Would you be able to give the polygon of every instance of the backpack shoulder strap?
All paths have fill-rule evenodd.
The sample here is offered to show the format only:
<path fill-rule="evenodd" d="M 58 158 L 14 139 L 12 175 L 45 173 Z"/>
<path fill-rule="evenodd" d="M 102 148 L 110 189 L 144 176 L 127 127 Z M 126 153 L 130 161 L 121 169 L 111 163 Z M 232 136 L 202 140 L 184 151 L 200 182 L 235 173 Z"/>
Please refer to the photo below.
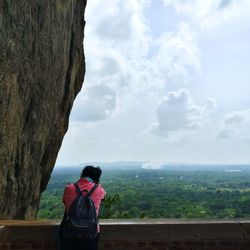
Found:
<path fill-rule="evenodd" d="M 97 187 L 98 187 L 99 183 L 96 183 L 89 192 L 88 192 L 86 196 L 89 197 L 90 197 Z"/>
<path fill-rule="evenodd" d="M 75 188 L 79 197 L 80 195 L 81 197 L 82 193 L 79 187 L 77 182 L 75 183 L 74 184 Z"/>

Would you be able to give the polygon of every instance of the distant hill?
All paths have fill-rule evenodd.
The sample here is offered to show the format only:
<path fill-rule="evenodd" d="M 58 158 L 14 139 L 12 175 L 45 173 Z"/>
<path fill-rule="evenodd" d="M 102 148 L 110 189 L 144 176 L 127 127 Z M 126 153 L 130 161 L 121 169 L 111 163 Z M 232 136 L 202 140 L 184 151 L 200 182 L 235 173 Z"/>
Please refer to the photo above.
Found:
<path fill-rule="evenodd" d="M 151 170 L 155 170 L 159 169 L 169 171 L 178 171 L 182 170 L 189 171 L 208 171 L 206 170 L 215 171 L 230 171 L 228 172 L 237 171 L 250 170 L 250 164 L 203 164 L 181 163 L 158 163 L 143 161 L 116 161 L 112 162 L 90 162 L 82 163 L 77 166 L 56 166 L 53 172 L 72 173 L 78 173 L 87 165 L 100 166 L 104 170 L 136 170 L 140 169 Z"/>

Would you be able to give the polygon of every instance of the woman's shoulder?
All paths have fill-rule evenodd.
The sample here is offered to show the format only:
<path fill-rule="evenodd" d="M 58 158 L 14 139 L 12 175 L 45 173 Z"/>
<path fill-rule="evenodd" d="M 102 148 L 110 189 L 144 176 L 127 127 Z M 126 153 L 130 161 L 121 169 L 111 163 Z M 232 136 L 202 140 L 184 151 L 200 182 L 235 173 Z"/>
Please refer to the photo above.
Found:
<path fill-rule="evenodd" d="M 98 188 L 103 189 L 104 189 L 101 183 L 99 183 L 98 186 Z"/>
<path fill-rule="evenodd" d="M 106 194 L 106 193 L 102 185 L 99 183 L 98 188 L 99 192 Z"/>
<path fill-rule="evenodd" d="M 75 189 L 75 188 L 73 183 L 69 183 L 65 185 L 65 189 L 70 190 Z"/>

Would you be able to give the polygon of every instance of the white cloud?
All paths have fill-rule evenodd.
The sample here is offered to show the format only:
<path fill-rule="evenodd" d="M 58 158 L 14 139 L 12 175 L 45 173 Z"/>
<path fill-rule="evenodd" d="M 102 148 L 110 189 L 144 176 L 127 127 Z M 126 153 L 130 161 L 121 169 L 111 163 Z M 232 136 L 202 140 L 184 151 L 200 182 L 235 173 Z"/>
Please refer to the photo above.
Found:
<path fill-rule="evenodd" d="M 117 106 L 117 96 L 115 91 L 111 88 L 103 84 L 104 85 L 98 85 L 88 88 L 87 91 L 83 92 L 83 93 L 80 98 L 77 99 L 71 118 L 74 120 L 79 121 L 96 121 L 100 120 L 105 119 L 111 115 L 116 110 Z"/>
<path fill-rule="evenodd" d="M 86 11 L 86 18 L 87 22 L 86 29 L 86 36 L 87 40 L 95 41 L 95 45 L 100 45 L 103 50 L 107 48 L 113 48 L 122 52 L 124 56 L 128 56 L 142 54 L 146 53 L 148 49 L 148 41 L 151 39 L 148 35 L 148 28 L 146 19 L 144 18 L 143 11 L 148 6 L 148 1 L 142 0 L 133 1 L 133 0 L 124 1 L 116 0 L 108 0 L 104 1 L 98 0 L 94 3 L 88 4 Z M 95 22 L 88 22 L 88 20 L 92 20 Z M 94 20 L 91 16 L 95 16 Z M 91 39 L 93 36 L 96 39 Z"/>
<path fill-rule="evenodd" d="M 250 110 L 242 110 L 238 111 L 234 111 L 225 115 L 224 119 L 224 123 L 230 125 L 244 122 L 249 121 L 250 121 Z"/>
<path fill-rule="evenodd" d="M 134 0 L 125 1 L 113 0 L 99 1 L 88 3 L 86 14 L 86 29 L 85 42 L 86 64 L 87 71 L 85 79 L 85 87 L 86 91 L 80 94 L 80 100 L 74 107 L 74 112 L 72 118 L 76 119 L 96 121 L 110 117 L 117 110 L 114 106 L 117 104 L 114 100 L 119 99 L 119 105 L 125 105 L 126 95 L 150 94 L 154 92 L 161 95 L 162 88 L 167 84 L 172 83 L 185 84 L 189 82 L 189 74 L 194 71 L 199 71 L 200 67 L 200 54 L 195 35 L 190 28 L 188 24 L 181 22 L 178 26 L 178 30 L 173 33 L 165 33 L 157 40 L 153 41 L 149 34 L 149 30 L 147 21 L 144 15 L 144 11 L 150 1 Z M 91 103 L 94 87 L 104 85 L 114 92 L 116 96 L 112 103 L 105 101 L 105 104 Z M 152 46 L 156 49 L 156 53 L 151 55 Z M 108 107 L 105 111 L 104 107 Z"/>
<path fill-rule="evenodd" d="M 189 92 L 185 89 L 182 89 L 176 92 L 169 92 L 166 97 L 164 97 L 162 101 L 159 105 L 157 111 L 158 123 L 153 125 L 153 132 L 157 134 L 167 134 L 172 131 L 196 129 L 200 128 L 202 124 L 206 121 L 208 114 L 211 110 L 210 106 L 208 111 L 207 104 L 211 105 L 211 98 L 207 99 L 206 105 L 202 106 L 198 105 L 194 103 Z M 212 103 L 215 103 L 214 99 Z"/>
<path fill-rule="evenodd" d="M 213 98 L 207 98 L 205 107 L 208 112 L 213 112 L 217 107 L 217 103 L 215 99 Z"/>
<path fill-rule="evenodd" d="M 249 11 L 248 12 L 250 5 L 250 1 L 246 0 L 208 0 L 204 1 L 198 0 L 190 0 L 186 1 L 180 0 L 161 0 L 165 6 L 173 6 L 176 10 L 178 14 L 189 17 L 194 21 L 196 25 L 200 26 L 202 28 L 209 29 L 221 24 L 226 21 L 244 17 L 245 16 L 250 16 Z"/>
<path fill-rule="evenodd" d="M 168 82 L 179 81 L 183 84 L 189 82 L 189 75 L 192 71 L 199 72 L 201 66 L 200 61 L 200 52 L 196 40 L 195 33 L 191 30 L 189 25 L 184 22 L 179 23 L 177 32 L 173 33 L 163 33 L 161 37 L 157 41 L 153 42 L 156 47 L 157 45 L 159 49 L 157 54 L 153 61 L 155 67 L 159 72 L 161 78 Z"/>
<path fill-rule="evenodd" d="M 221 129 L 217 134 L 216 137 L 218 139 L 227 139 L 231 137 L 233 135 L 234 131 L 232 129 L 226 128 Z"/>
<path fill-rule="evenodd" d="M 78 96 L 72 112 L 70 128 L 67 134 L 63 153 L 68 162 L 78 162 L 85 160 L 145 160 L 176 161 L 176 160 L 201 162 L 226 161 L 249 161 L 249 124 L 247 116 L 240 113 L 229 113 L 223 118 L 218 117 L 222 112 L 221 107 L 230 111 L 234 107 L 242 105 L 242 109 L 248 106 L 247 91 L 249 61 L 247 57 L 249 48 L 248 43 L 249 18 L 245 18 L 249 13 L 250 1 L 238 0 L 226 1 L 208 0 L 164 0 L 169 8 L 162 8 L 158 1 L 151 0 L 152 11 L 146 10 L 149 1 L 137 0 L 97 0 L 88 2 L 86 13 L 86 24 L 84 45 L 86 60 L 86 74 L 82 92 Z M 214 99 L 205 96 L 215 96 L 220 104 L 218 108 Z M 215 140 L 214 136 L 217 132 L 217 138 L 229 140 Z M 240 100 L 239 96 L 244 93 L 245 98 Z M 232 95 L 227 94 L 230 88 Z M 233 62 L 230 68 L 229 62 Z M 245 72 L 240 70 L 246 68 Z"/>
<path fill-rule="evenodd" d="M 240 110 L 231 112 L 224 115 L 222 123 L 222 127 L 217 134 L 216 138 L 219 139 L 229 139 L 234 137 L 234 139 L 239 140 L 243 142 L 245 142 L 249 140 L 248 136 L 250 131 L 250 112 L 249 108 L 244 110 Z"/>
<path fill-rule="evenodd" d="M 117 99 L 121 100 L 124 94 L 130 94 L 137 88 L 136 85 L 142 83 L 142 79 L 147 63 L 145 63 L 143 57 L 147 54 L 150 40 L 148 33 L 147 23 L 143 14 L 144 9 L 147 7 L 148 1 L 144 0 L 131 1 L 110 0 L 104 1 L 98 0 L 87 4 L 86 13 L 85 45 L 86 68 L 87 70 L 84 83 L 85 91 L 80 94 L 79 101 L 74 106 L 72 118 L 75 119 L 97 121 L 111 117 L 116 110 Z M 93 101 L 96 97 L 94 91 L 99 91 L 102 85 L 105 87 L 101 90 L 109 93 L 109 99 L 101 100 L 102 96 L 98 94 L 99 101 Z"/>

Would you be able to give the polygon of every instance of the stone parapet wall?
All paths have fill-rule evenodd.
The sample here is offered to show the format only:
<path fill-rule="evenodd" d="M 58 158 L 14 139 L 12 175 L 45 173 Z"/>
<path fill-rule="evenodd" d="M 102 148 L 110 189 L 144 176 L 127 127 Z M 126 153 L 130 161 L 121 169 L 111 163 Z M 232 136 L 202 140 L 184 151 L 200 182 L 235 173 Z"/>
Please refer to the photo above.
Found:
<path fill-rule="evenodd" d="M 168 220 L 109 220 L 101 221 L 101 231 L 100 250 L 155 250 L 212 250 L 250 250 L 250 221 L 236 221 L 224 220 L 220 221 L 182 220 Z M 58 245 L 57 233 L 59 222 L 55 221 L 0 221 L 0 250 L 31 250 L 36 249 L 45 250 L 52 250 L 57 249 Z"/>

